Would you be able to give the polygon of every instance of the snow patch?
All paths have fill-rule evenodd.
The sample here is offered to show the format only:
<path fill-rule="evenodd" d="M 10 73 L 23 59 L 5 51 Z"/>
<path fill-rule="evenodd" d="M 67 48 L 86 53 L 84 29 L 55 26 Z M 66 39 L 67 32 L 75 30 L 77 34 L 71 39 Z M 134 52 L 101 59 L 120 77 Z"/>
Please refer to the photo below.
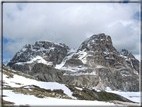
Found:
<path fill-rule="evenodd" d="M 96 68 L 103 68 L 105 67 L 101 65 L 97 65 Z"/>
<path fill-rule="evenodd" d="M 87 52 L 83 51 L 79 51 L 78 54 L 79 54 L 79 58 L 77 59 L 80 59 L 85 65 L 86 63 L 86 58 Z"/>
<path fill-rule="evenodd" d="M 68 66 L 69 67 L 63 67 L 60 69 L 65 70 L 75 72 L 79 72 L 77 71 L 88 69 L 85 67 L 78 67 L 80 66 L 76 67 L 72 67 Z"/>
<path fill-rule="evenodd" d="M 75 86 L 76 89 L 81 90 L 82 90 L 82 88 L 76 87 Z"/>
<path fill-rule="evenodd" d="M 61 69 L 65 64 L 67 60 L 71 59 L 74 54 L 75 50 L 71 49 L 69 53 L 71 54 L 67 56 L 66 56 L 61 63 L 56 65 L 55 68 L 57 69 Z"/>
<path fill-rule="evenodd" d="M 120 55 L 120 56 L 126 59 L 127 59 L 127 56 L 125 56 L 121 54 Z"/>
<path fill-rule="evenodd" d="M 38 62 L 36 63 L 40 63 L 47 64 L 47 60 L 46 62 L 41 56 L 36 56 L 36 57 L 32 59 L 29 61 L 26 62 L 28 63 L 32 63 L 36 61 Z"/>
<path fill-rule="evenodd" d="M 36 56 L 36 57 L 30 60 L 31 61 L 23 62 L 18 62 L 15 64 L 21 65 L 26 64 L 30 64 L 36 62 L 37 63 L 41 63 L 47 65 L 53 65 L 53 63 L 52 62 L 48 62 L 40 56 Z"/>
<path fill-rule="evenodd" d="M 14 74 L 13 78 L 7 78 L 7 75 L 3 74 L 3 81 L 9 85 L 9 86 L 14 87 L 19 87 L 27 85 L 35 85 L 40 87 L 41 88 L 54 90 L 55 89 L 62 89 L 64 92 L 66 94 L 70 97 L 75 99 L 76 98 L 72 96 L 72 91 L 67 87 L 63 84 L 60 84 L 56 82 L 43 82 L 27 78 L 26 78 L 22 76 L 20 76 L 16 74 Z M 17 84 L 17 82 L 19 83 L 21 84 Z"/>
<path fill-rule="evenodd" d="M 22 50 L 23 52 L 27 50 L 27 48 L 22 48 L 21 52 Z"/>
<path fill-rule="evenodd" d="M 76 73 L 66 74 L 66 73 L 63 75 L 70 75 L 75 76 L 88 75 L 96 75 L 96 72 L 87 73 L 79 72 L 81 73 Z"/>
<path fill-rule="evenodd" d="M 105 87 L 107 88 L 104 90 L 108 91 L 112 91 L 113 90 L 109 87 Z"/>

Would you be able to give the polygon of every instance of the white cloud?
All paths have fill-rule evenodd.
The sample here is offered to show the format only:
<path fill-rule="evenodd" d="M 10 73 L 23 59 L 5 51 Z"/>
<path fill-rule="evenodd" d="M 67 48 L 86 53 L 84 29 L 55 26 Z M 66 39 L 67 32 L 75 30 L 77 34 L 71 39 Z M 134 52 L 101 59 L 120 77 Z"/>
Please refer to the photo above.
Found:
<path fill-rule="evenodd" d="M 11 52 L 13 55 L 17 51 L 24 45 L 27 43 L 31 43 L 38 40 L 49 40 L 55 42 L 63 42 L 73 48 L 77 48 L 85 39 L 95 33 L 99 33 L 103 32 L 107 34 L 111 35 L 114 45 L 119 49 L 125 48 L 131 51 L 135 54 L 139 54 L 140 34 L 140 21 L 134 19 L 135 12 L 140 12 L 140 4 L 136 3 L 119 4 L 115 3 L 58 3 L 35 3 L 19 4 L 9 3 L 11 4 L 6 3 L 4 6 L 4 37 L 16 40 L 16 42 L 10 44 L 5 46 L 7 50 L 6 52 Z"/>

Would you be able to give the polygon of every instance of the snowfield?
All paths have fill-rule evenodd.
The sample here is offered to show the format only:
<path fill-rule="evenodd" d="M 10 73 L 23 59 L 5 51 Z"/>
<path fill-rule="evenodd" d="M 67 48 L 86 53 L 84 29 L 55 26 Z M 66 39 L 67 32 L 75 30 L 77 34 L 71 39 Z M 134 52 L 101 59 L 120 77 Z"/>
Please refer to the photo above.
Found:
<path fill-rule="evenodd" d="M 52 89 L 62 89 L 64 92 L 66 94 L 70 97 L 75 99 L 72 95 L 72 93 L 70 89 L 63 84 L 60 84 L 56 82 L 43 82 L 27 78 L 25 78 L 25 77 L 14 74 L 14 77 L 12 78 L 7 78 L 7 77 L 4 73 L 3 76 L 3 82 L 6 82 L 9 86 L 14 87 L 19 87 L 27 85 L 35 85 L 40 87 L 41 88 L 54 90 Z M 16 83 L 20 83 L 20 85 L 18 84 Z"/>
<path fill-rule="evenodd" d="M 66 94 L 73 99 L 63 99 L 47 97 L 43 98 L 39 98 L 33 95 L 25 95 L 21 93 L 17 93 L 12 91 L 13 90 L 3 90 L 3 95 L 5 95 L 6 96 L 2 98 L 6 101 L 14 102 L 16 106 L 17 105 L 39 105 L 58 106 L 66 106 L 70 105 L 75 106 L 94 106 L 112 106 L 123 105 L 121 104 L 115 104 L 112 102 L 95 101 L 79 100 L 78 100 L 74 97 L 72 95 L 73 92 L 67 87 L 63 84 L 62 84 L 55 82 L 43 82 L 28 78 L 27 78 L 23 76 L 18 75 L 11 71 L 11 72 L 13 75 L 13 77 L 9 79 L 7 75 L 3 73 L 3 83 L 4 81 L 5 85 L 8 85 L 12 87 L 18 87 L 30 85 L 35 85 L 40 87 L 41 88 L 54 90 L 52 89 L 59 89 L 63 90 L 65 94 Z M 118 94 L 127 98 L 135 102 L 139 102 L 136 104 L 140 105 L 140 92 L 124 92 L 114 91 L 108 90 L 108 92 L 110 92 Z M 82 90 L 80 87 L 79 90 Z M 76 87 L 77 89 L 79 88 L 77 87 Z M 19 83 L 21 84 L 16 84 Z"/>
<path fill-rule="evenodd" d="M 106 102 L 98 101 L 94 101 L 78 100 L 73 100 L 65 99 L 49 98 L 51 97 L 43 98 L 38 98 L 32 95 L 26 95 L 12 92 L 11 90 L 5 90 L 4 89 L 3 94 L 7 96 L 8 97 L 4 97 L 4 100 L 14 102 L 16 106 L 17 105 L 38 105 L 43 106 L 41 105 L 52 106 L 61 106 L 65 105 L 63 106 L 67 105 L 65 106 L 72 105 L 70 106 L 83 105 L 85 106 L 86 104 L 87 106 L 92 105 L 97 105 L 95 106 L 99 105 L 106 106 L 104 105 L 113 106 L 116 104 Z"/>

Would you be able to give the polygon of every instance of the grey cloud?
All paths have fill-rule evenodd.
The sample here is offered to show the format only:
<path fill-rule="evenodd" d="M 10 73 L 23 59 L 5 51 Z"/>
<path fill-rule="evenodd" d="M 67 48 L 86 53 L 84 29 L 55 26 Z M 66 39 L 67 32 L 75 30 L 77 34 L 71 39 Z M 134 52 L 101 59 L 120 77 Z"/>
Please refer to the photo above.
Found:
<path fill-rule="evenodd" d="M 111 36 L 113 40 L 114 45 L 119 49 L 125 48 L 131 51 L 135 54 L 139 54 L 139 48 L 140 40 L 139 42 L 140 32 L 140 22 L 133 18 L 135 13 L 140 11 L 140 4 L 122 4 L 100 3 L 102 4 L 96 3 L 67 3 L 63 4 L 53 3 L 37 4 L 39 3 L 29 4 L 10 4 L 4 4 L 4 36 L 11 39 L 14 39 L 16 42 L 10 45 L 6 45 L 5 48 L 8 50 L 5 52 L 10 52 L 13 54 L 17 51 L 24 45 L 27 43 L 32 43 L 38 40 L 47 40 L 55 42 L 62 42 L 68 45 L 72 48 L 77 48 L 84 40 L 90 36 L 95 33 L 95 34 L 103 32 Z M 15 45 L 17 47 L 12 49 Z"/>

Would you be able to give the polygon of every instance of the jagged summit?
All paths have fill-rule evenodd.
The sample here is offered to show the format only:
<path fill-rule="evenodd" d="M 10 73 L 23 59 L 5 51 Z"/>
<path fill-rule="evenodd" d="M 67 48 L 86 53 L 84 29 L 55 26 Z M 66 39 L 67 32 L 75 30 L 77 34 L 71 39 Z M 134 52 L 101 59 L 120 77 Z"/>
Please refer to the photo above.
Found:
<path fill-rule="evenodd" d="M 113 46 L 113 44 L 112 40 L 110 36 L 103 33 L 99 33 L 101 34 L 95 34 L 93 35 L 89 38 L 83 42 L 82 43 L 77 51 L 77 53 L 73 55 L 73 58 L 75 58 L 79 59 L 86 64 L 90 66 L 95 66 L 96 64 L 109 67 L 116 67 L 122 65 L 128 66 L 135 69 L 137 72 L 139 67 L 138 68 L 139 63 L 138 61 L 128 50 L 124 49 L 120 52 Z"/>
<path fill-rule="evenodd" d="M 99 34 L 95 34 L 93 35 L 82 43 L 78 50 L 79 51 L 85 50 L 86 51 L 100 51 L 98 50 L 105 51 L 109 51 L 107 52 L 112 51 L 113 51 L 117 53 L 116 49 L 113 47 L 111 37 L 108 35 L 103 34 L 105 33 L 101 33 Z"/>
<path fill-rule="evenodd" d="M 27 44 L 19 51 L 18 51 L 12 59 L 7 65 L 9 66 L 13 66 L 17 63 L 21 62 L 25 62 L 30 61 L 34 58 L 38 56 L 42 57 L 45 61 L 52 62 L 54 64 L 56 64 L 61 63 L 61 62 L 63 59 L 67 54 L 69 50 L 69 47 L 62 43 L 55 43 L 47 41 L 38 41 L 33 44 Z"/>

